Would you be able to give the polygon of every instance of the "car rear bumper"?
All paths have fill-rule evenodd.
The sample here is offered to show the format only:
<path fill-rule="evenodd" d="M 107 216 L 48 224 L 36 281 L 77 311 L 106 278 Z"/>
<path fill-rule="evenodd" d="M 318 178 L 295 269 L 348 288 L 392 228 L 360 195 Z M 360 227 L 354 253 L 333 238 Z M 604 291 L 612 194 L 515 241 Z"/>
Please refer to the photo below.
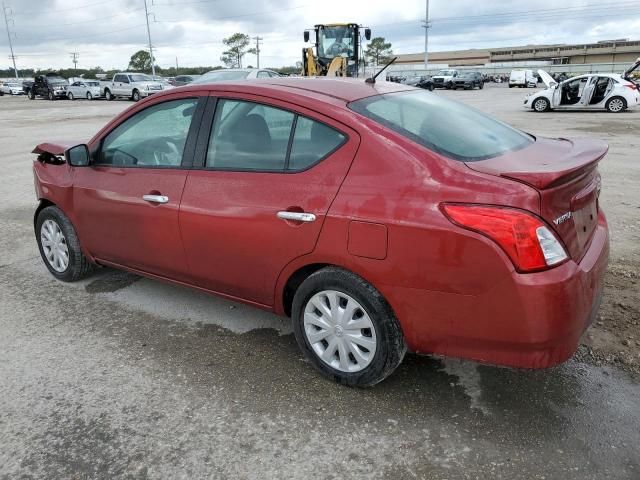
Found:
<path fill-rule="evenodd" d="M 596 317 L 602 296 L 605 274 L 609 253 L 609 235 L 605 216 L 600 212 L 598 224 L 588 250 L 579 263 L 569 261 L 548 271 L 528 274 L 513 273 L 506 279 L 483 294 L 477 296 L 437 292 L 419 291 L 402 288 L 393 289 L 394 303 L 405 302 L 398 313 L 410 350 L 420 353 L 432 353 L 470 359 L 491 364 L 525 368 L 547 368 L 566 361 L 576 350 L 582 335 Z"/>

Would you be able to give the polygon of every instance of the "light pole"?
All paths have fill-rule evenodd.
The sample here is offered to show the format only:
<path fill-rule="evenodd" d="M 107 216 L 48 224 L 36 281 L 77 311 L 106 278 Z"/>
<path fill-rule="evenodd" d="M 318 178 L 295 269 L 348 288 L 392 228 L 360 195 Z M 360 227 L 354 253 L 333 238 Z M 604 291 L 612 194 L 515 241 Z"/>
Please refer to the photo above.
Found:
<path fill-rule="evenodd" d="M 151 60 L 151 63 L 152 75 L 155 76 L 155 69 L 153 53 L 149 21 L 149 15 L 147 5 L 147 0 L 144 0 L 145 13 L 147 30 L 148 36 L 148 41 Z"/>
<path fill-rule="evenodd" d="M 257 37 L 253 37 L 256 41 L 256 47 L 257 65 L 258 70 L 260 67 L 260 41 L 264 39 L 263 38 L 259 36 L 255 36 Z"/>
<path fill-rule="evenodd" d="M 425 70 L 427 70 L 428 62 L 428 32 L 430 27 L 429 20 L 429 0 L 426 0 L 426 8 L 424 25 L 425 31 L 425 47 L 424 58 Z"/>
<path fill-rule="evenodd" d="M 15 57 L 12 45 L 11 34 L 9 28 L 9 22 L 7 16 L 7 11 L 8 7 L 5 6 L 4 1 L 2 4 L 2 8 L 4 16 L 10 50 L 11 53 L 10 58 L 12 59 L 15 75 L 16 80 L 20 79 L 19 78 L 18 71 L 16 66 Z"/>

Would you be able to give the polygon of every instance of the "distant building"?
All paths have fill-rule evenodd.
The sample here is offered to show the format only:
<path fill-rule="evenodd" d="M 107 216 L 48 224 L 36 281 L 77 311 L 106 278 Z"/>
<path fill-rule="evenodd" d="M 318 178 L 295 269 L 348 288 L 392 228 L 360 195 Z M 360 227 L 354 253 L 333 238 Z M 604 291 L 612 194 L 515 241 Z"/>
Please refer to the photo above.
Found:
<path fill-rule="evenodd" d="M 460 50 L 436 52 L 429 52 L 429 63 L 436 64 L 447 64 L 451 66 L 481 66 L 500 63 L 542 62 L 553 65 L 574 64 L 631 63 L 640 57 L 640 41 L 630 41 L 626 38 L 617 40 L 610 40 L 589 44 L 528 45 L 524 46 L 483 49 Z M 414 54 L 399 54 L 395 64 L 400 65 L 411 65 L 424 64 L 424 52 Z"/>

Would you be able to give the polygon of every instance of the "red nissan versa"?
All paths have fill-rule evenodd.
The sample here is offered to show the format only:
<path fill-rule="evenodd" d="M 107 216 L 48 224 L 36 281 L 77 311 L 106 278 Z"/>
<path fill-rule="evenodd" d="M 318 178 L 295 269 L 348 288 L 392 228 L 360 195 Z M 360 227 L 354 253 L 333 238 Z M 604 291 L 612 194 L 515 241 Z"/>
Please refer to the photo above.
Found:
<path fill-rule="evenodd" d="M 88 144 L 44 143 L 35 148 L 34 175 L 39 205 L 35 214 L 35 233 L 45 265 L 61 281 L 75 281 L 89 274 L 96 265 L 109 266 L 196 288 L 292 317 L 296 338 L 304 354 L 325 375 L 348 385 L 372 385 L 384 379 L 401 363 L 406 350 L 467 358 L 488 363 L 529 368 L 549 367 L 569 359 L 599 307 L 609 247 L 608 226 L 598 203 L 601 179 L 596 166 L 608 150 L 600 141 L 535 138 L 470 108 L 427 91 L 385 82 L 370 84 L 352 79 L 268 79 L 248 82 L 191 85 L 159 94 L 133 105 L 103 128 Z"/>

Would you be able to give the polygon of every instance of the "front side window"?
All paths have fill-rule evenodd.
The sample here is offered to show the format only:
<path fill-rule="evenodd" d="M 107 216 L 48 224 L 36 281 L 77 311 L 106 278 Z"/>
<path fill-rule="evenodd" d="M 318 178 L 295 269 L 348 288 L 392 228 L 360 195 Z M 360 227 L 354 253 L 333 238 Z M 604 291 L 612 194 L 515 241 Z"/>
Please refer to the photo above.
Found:
<path fill-rule="evenodd" d="M 214 118 L 214 122 L 210 139 L 206 162 L 206 167 L 220 169 L 270 171 L 284 171 L 290 135 L 295 115 L 291 112 L 268 106 L 250 102 L 223 99 L 218 102 Z"/>
<path fill-rule="evenodd" d="M 372 96 L 350 103 L 349 108 L 426 147 L 450 158 L 466 162 L 481 160 L 497 156 L 507 152 L 523 148 L 532 143 L 533 139 L 524 133 L 463 104 L 423 91 L 417 91 Z"/>
<path fill-rule="evenodd" d="M 181 165 L 183 153 L 192 119 L 198 100 L 193 98 L 170 101 L 154 105 L 130 117 L 108 134 L 103 141 L 100 157 L 96 164 L 123 167 L 177 167 Z"/>
<path fill-rule="evenodd" d="M 269 78 L 272 76 L 266 71 L 259 71 L 257 75 L 257 78 Z"/>

